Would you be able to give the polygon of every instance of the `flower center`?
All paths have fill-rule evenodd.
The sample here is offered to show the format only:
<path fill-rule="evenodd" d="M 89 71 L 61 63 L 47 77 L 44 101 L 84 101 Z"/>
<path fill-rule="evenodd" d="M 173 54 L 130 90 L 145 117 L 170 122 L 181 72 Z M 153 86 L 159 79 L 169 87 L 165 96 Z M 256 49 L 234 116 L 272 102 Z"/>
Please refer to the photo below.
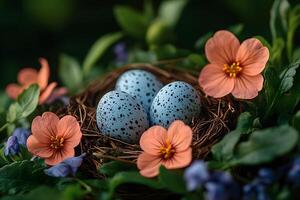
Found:
<path fill-rule="evenodd" d="M 175 150 L 170 142 L 169 138 L 168 140 L 167 138 L 165 145 L 160 148 L 160 152 L 163 158 L 164 159 L 168 159 L 172 157 L 174 155 L 175 151 Z"/>
<path fill-rule="evenodd" d="M 240 67 L 240 63 L 238 62 L 234 62 L 229 66 L 228 64 L 224 64 L 224 66 L 223 70 L 229 77 L 234 78 L 241 72 L 242 68 Z"/>
<path fill-rule="evenodd" d="M 64 138 L 56 136 L 54 138 L 52 135 L 51 139 L 51 143 L 50 147 L 54 149 L 57 149 L 63 147 Z"/>

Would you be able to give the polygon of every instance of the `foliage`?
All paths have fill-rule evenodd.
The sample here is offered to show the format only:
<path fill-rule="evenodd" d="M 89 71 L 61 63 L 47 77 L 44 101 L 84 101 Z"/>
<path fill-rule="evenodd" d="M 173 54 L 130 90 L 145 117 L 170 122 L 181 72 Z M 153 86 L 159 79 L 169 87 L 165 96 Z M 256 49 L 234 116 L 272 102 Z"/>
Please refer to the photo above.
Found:
<path fill-rule="evenodd" d="M 290 198 L 299 187 L 292 183 L 287 181 L 287 173 L 295 159 L 300 153 L 299 137 L 300 129 L 300 48 L 295 45 L 295 37 L 300 25 L 300 5 L 294 5 L 285 0 L 275 0 L 270 13 L 270 31 L 272 40 L 260 35 L 254 36 L 259 40 L 269 49 L 270 53 L 269 61 L 263 73 L 265 81 L 263 89 L 255 100 L 247 101 L 241 101 L 243 111 L 239 116 L 234 130 L 232 130 L 213 146 L 206 162 L 213 174 L 230 174 L 237 180 L 241 188 L 258 182 L 257 174 L 267 166 L 282 176 L 268 187 L 267 193 L 274 199 L 281 199 Z M 46 167 L 41 159 L 32 158 L 25 146 L 17 156 L 4 156 L 5 141 L 12 133 L 16 127 L 29 127 L 33 118 L 44 111 L 51 110 L 53 105 L 39 105 L 40 90 L 38 85 L 32 84 L 14 101 L 9 99 L 4 92 L 0 93 L 0 136 L 1 141 L 0 168 L 0 183 L 1 200 L 18 199 L 64 199 L 68 200 L 79 199 L 117 199 L 119 190 L 123 186 L 141 186 L 146 190 L 150 189 L 185 199 L 205 199 L 206 189 L 191 192 L 187 190 L 187 185 L 183 177 L 184 169 L 172 170 L 161 167 L 157 178 L 149 179 L 140 175 L 136 165 L 117 161 L 107 162 L 97 170 L 98 175 L 91 179 L 83 169 L 77 175 L 63 178 L 53 178 L 45 175 L 44 171 Z M 62 83 L 68 90 L 71 97 L 81 92 L 92 81 L 97 77 L 128 63 L 150 63 L 160 67 L 163 62 L 171 63 L 168 67 L 183 70 L 197 76 L 207 62 L 204 52 L 205 44 L 215 31 L 208 31 L 197 39 L 193 47 L 187 49 L 178 44 L 177 26 L 181 21 L 185 9 L 190 3 L 186 0 L 166 0 L 155 6 L 151 0 L 145 0 L 142 11 L 126 5 L 118 5 L 113 8 L 113 13 L 117 22 L 122 30 L 120 32 L 110 33 L 100 37 L 91 47 L 82 61 L 74 57 L 64 53 L 59 57 L 59 77 Z M 125 43 L 125 52 L 128 58 L 122 61 L 118 61 L 113 53 L 116 43 L 121 40 Z M 226 28 L 241 38 L 247 34 L 243 24 L 236 24 Z M 285 169 L 285 173 L 277 169 Z"/>

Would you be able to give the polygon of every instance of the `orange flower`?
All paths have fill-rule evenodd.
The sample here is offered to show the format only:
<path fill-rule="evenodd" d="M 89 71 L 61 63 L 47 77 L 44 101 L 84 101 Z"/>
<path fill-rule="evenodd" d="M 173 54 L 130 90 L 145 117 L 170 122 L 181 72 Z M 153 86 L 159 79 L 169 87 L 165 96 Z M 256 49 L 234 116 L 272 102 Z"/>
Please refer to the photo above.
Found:
<path fill-rule="evenodd" d="M 28 137 L 27 143 L 28 151 L 37 156 L 45 159 L 45 163 L 49 165 L 55 165 L 66 159 L 75 155 L 74 149 L 80 142 L 82 135 L 79 125 L 75 117 L 69 115 L 65 116 L 61 119 L 58 118 L 58 116 L 51 112 L 45 112 L 42 116 L 38 116 L 33 120 L 32 125 L 32 135 Z"/>
<path fill-rule="evenodd" d="M 261 74 L 269 58 L 269 51 L 267 47 L 264 47 L 258 39 L 252 38 L 245 40 L 241 45 L 237 38 L 232 33 L 223 30 L 215 33 L 213 37 L 208 40 L 205 46 L 205 53 L 207 58 L 210 63 L 204 67 L 200 74 L 199 83 L 202 88 L 207 95 L 219 98 L 231 93 L 234 97 L 242 99 L 251 99 L 257 96 L 259 91 L 262 89 L 264 80 Z"/>
<path fill-rule="evenodd" d="M 41 68 L 40 71 L 38 71 L 32 68 L 25 68 L 20 71 L 18 75 L 18 80 L 19 84 L 9 84 L 6 88 L 6 92 L 10 98 L 15 99 L 28 87 L 32 84 L 38 84 L 41 91 L 41 93 L 39 99 L 39 104 L 43 104 L 48 99 L 50 95 L 53 95 L 53 91 L 57 84 L 56 82 L 53 82 L 48 85 L 49 75 L 50 77 L 50 72 L 49 65 L 46 59 L 42 58 L 39 59 L 39 60 L 41 64 Z"/>
<path fill-rule="evenodd" d="M 168 130 L 160 126 L 154 126 L 148 129 L 141 137 L 140 141 L 140 145 L 143 151 L 139 156 L 137 161 L 137 165 L 140 170 L 140 174 L 146 177 L 154 177 L 158 175 L 160 165 L 164 166 L 168 169 L 173 169 L 186 167 L 191 162 L 192 158 L 192 150 L 190 146 L 192 141 L 192 131 L 190 127 L 186 125 L 181 121 L 178 120 L 173 122 L 170 126 Z"/>

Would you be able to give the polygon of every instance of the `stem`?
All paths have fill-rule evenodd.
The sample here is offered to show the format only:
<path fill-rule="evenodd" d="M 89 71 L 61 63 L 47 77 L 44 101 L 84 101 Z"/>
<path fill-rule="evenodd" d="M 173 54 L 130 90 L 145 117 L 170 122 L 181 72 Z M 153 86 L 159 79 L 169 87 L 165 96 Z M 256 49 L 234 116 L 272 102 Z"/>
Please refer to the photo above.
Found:
<path fill-rule="evenodd" d="M 0 132 L 1 132 L 6 128 L 8 127 L 9 123 L 7 123 L 0 128 Z"/>
<path fill-rule="evenodd" d="M 290 30 L 289 32 L 288 30 L 287 37 L 287 45 L 286 43 L 287 49 L 287 56 L 290 63 L 292 59 L 293 40 L 294 35 L 295 31 L 294 30 Z"/>
<path fill-rule="evenodd" d="M 88 193 L 91 193 L 92 192 L 92 188 L 87 184 L 81 180 L 77 178 L 74 179 L 81 185 L 81 186 L 85 188 Z"/>
<path fill-rule="evenodd" d="M 264 116 L 263 121 L 265 121 L 269 116 L 276 102 L 279 95 L 279 94 L 278 90 L 277 90 L 275 95 L 272 101 L 270 106 L 268 108 L 265 115 Z"/>

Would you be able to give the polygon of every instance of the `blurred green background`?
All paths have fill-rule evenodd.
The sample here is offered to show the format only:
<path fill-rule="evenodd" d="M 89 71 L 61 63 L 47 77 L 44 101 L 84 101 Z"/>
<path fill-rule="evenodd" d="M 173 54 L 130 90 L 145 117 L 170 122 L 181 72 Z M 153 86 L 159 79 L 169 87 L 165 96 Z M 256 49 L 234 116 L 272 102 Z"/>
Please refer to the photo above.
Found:
<path fill-rule="evenodd" d="M 82 60 L 89 48 L 97 38 L 104 34 L 121 30 L 120 29 L 113 15 L 113 7 L 116 5 L 128 5 L 139 9 L 143 9 L 143 1 L 139 0 L 56 0 L 0 0 L 0 62 L 1 70 L 0 89 L 4 89 L 7 84 L 16 81 L 16 76 L 19 69 L 23 67 L 39 67 L 38 60 L 41 56 L 47 58 L 51 66 L 52 72 L 52 78 L 57 78 L 57 70 L 58 58 L 61 53 L 67 53 Z M 196 40 L 202 35 L 210 31 L 215 31 L 233 25 L 241 23 L 244 24 L 243 38 L 255 35 L 261 35 L 270 40 L 269 23 L 269 15 L 273 0 L 211 0 L 207 1 L 197 0 L 190 0 L 184 10 L 181 18 L 175 30 L 177 35 L 176 45 L 179 47 L 192 49 Z M 154 7 L 158 7 L 160 1 L 153 1 Z M 289 3 L 294 4 L 299 0 L 291 0 Z"/>

